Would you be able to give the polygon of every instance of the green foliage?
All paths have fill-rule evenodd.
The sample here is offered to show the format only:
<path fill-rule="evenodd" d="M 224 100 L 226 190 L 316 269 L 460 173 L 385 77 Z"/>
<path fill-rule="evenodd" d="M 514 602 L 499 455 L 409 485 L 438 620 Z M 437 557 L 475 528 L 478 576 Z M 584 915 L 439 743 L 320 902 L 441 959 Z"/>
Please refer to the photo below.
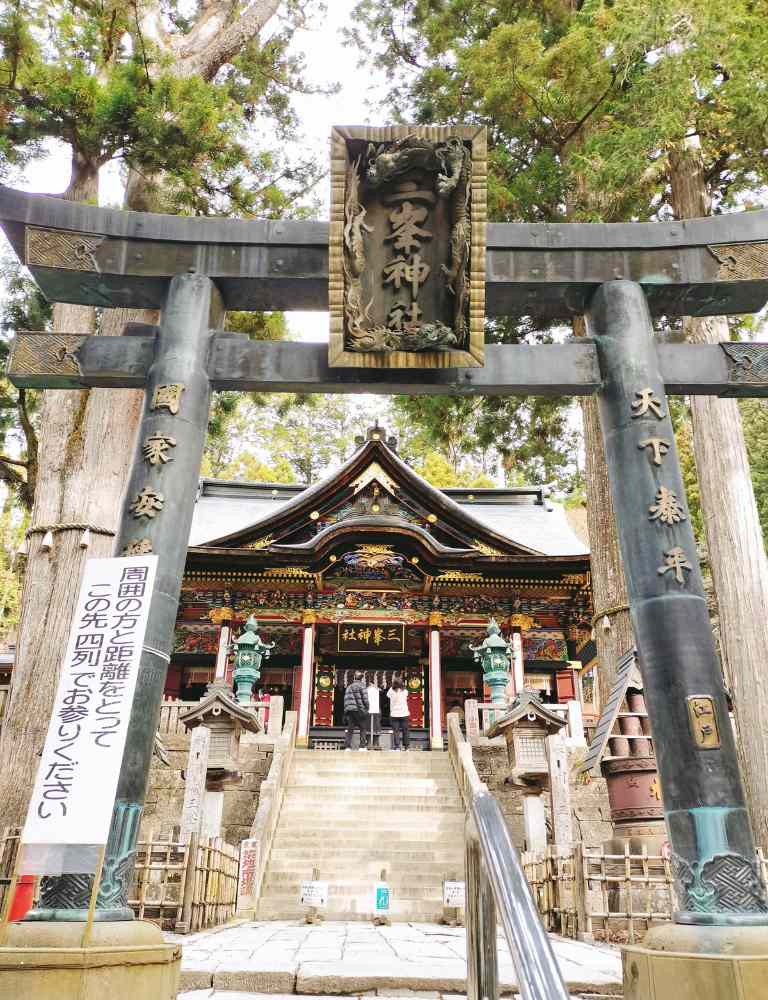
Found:
<path fill-rule="evenodd" d="M 462 487 L 473 488 L 491 488 L 497 485 L 493 479 L 476 466 L 464 464 L 458 471 L 443 454 L 432 450 L 426 454 L 422 460 L 415 463 L 413 467 L 415 471 L 435 487 L 442 488 Z"/>
<path fill-rule="evenodd" d="M 0 509 L 0 640 L 5 640 L 15 629 L 18 624 L 23 574 L 23 561 L 16 559 L 15 554 L 22 542 L 28 523 L 28 515 L 20 516 L 7 501 L 7 493 L 5 501 Z"/>
<path fill-rule="evenodd" d="M 349 457 L 355 446 L 355 439 L 372 424 L 370 402 L 363 397 L 278 394 L 253 395 L 245 398 L 226 424 L 226 432 L 208 437 L 204 467 L 205 473 L 218 477 L 262 481 L 313 483 L 337 468 Z"/>
<path fill-rule="evenodd" d="M 145 178 L 154 208 L 197 214 L 235 212 L 273 217 L 281 215 L 320 178 L 320 169 L 311 159 L 288 165 L 280 148 L 267 149 L 257 136 L 270 133 L 280 142 L 293 134 L 296 124 L 290 95 L 304 89 L 302 61 L 288 51 L 295 30 L 306 14 L 292 8 L 281 27 L 264 43 L 243 33 L 241 50 L 197 72 L 193 61 L 188 72 L 178 61 L 184 57 L 183 35 L 190 35 L 192 48 L 199 52 L 205 45 L 195 32 L 211 10 L 200 9 L 193 19 L 171 12 L 172 31 L 156 41 L 146 35 L 149 23 L 163 23 L 164 13 L 151 5 L 103 6 L 55 1 L 12 0 L 0 13 L 0 174 L 20 165 L 51 137 L 69 145 L 79 173 L 94 176 L 102 165 L 116 158 Z M 233 6 L 230 21 L 242 15 Z"/>
<path fill-rule="evenodd" d="M 27 512 L 31 509 L 36 483 L 37 461 L 37 411 L 38 393 L 28 390 L 17 390 L 4 376 L 0 374 L 0 481 L 9 489 L 10 493 Z M 10 338 L 19 330 L 44 330 L 50 327 L 52 307 L 43 297 L 38 288 L 15 257 L 0 257 L 0 283 L 5 290 L 0 309 L 0 371 L 4 371 L 8 356 Z"/>
<path fill-rule="evenodd" d="M 695 134 L 701 147 L 708 195 L 719 212 L 733 206 L 738 199 L 751 208 L 755 191 L 768 180 L 768 123 L 764 111 L 768 80 L 768 4 L 763 0 L 586 0 L 582 4 L 563 0 L 500 0 L 492 5 L 459 0 L 359 0 L 348 40 L 388 72 L 391 86 L 388 97 L 400 120 L 427 123 L 486 124 L 489 135 L 489 217 L 494 221 L 609 221 L 665 217 L 671 213 L 670 156 Z M 556 480 L 561 487 L 580 488 L 572 426 L 566 403 L 534 400 L 488 400 L 480 407 L 462 400 L 432 403 L 396 402 L 415 436 L 420 434 L 455 462 L 456 450 L 497 448 L 509 480 Z M 491 326 L 488 338 L 529 340 L 547 324 L 531 316 L 526 321 Z M 693 526 L 702 532 L 688 431 L 681 424 L 684 468 L 691 494 Z"/>

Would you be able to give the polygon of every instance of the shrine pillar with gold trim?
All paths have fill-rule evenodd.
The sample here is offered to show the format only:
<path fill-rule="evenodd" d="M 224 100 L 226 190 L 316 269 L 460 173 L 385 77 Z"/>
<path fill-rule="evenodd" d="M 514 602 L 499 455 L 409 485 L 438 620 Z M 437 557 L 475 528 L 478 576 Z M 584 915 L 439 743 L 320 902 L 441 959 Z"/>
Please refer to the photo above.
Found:
<path fill-rule="evenodd" d="M 431 612 L 428 622 L 429 679 L 430 701 L 430 746 L 432 750 L 443 750 L 442 719 L 443 715 L 442 692 L 440 630 L 443 623 L 443 615 L 439 612 Z"/>
<path fill-rule="evenodd" d="M 524 631 L 529 630 L 535 625 L 535 621 L 531 616 L 524 614 L 514 614 L 509 617 L 510 640 L 512 648 L 512 670 L 510 674 L 510 680 L 507 690 L 508 701 L 512 701 L 517 694 L 524 689 Z"/>
<path fill-rule="evenodd" d="M 227 667 L 230 641 L 231 637 L 231 623 L 234 617 L 234 611 L 228 607 L 213 608 L 209 614 L 210 620 L 219 625 L 220 629 L 215 669 L 214 682 L 224 684 L 231 680 L 227 676 Z"/>
<path fill-rule="evenodd" d="M 312 610 L 305 610 L 302 616 L 303 629 L 301 663 L 298 682 L 300 687 L 298 726 L 296 744 L 300 747 L 307 747 L 309 742 L 309 734 L 312 682 L 312 671 L 314 659 L 314 652 L 316 625 L 316 612 Z"/>

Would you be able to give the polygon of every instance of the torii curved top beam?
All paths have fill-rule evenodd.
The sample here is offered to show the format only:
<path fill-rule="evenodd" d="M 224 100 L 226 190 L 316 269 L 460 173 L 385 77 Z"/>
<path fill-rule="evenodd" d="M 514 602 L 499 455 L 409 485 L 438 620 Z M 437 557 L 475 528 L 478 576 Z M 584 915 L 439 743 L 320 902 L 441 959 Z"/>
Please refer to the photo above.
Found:
<path fill-rule="evenodd" d="M 322 222 L 242 220 L 175 216 L 108 209 L 0 187 L 0 225 L 49 300 L 114 307 L 160 307 L 172 274 L 190 270 L 203 272 L 216 281 L 228 309 L 269 309 L 322 310 L 327 308 L 328 258 L 328 223 Z M 665 223 L 509 223 L 488 225 L 486 299 L 488 316 L 533 314 L 555 318 L 582 314 L 594 290 L 607 279 L 626 278 L 643 284 L 652 313 L 704 315 L 758 311 L 768 298 L 768 210 Z"/>

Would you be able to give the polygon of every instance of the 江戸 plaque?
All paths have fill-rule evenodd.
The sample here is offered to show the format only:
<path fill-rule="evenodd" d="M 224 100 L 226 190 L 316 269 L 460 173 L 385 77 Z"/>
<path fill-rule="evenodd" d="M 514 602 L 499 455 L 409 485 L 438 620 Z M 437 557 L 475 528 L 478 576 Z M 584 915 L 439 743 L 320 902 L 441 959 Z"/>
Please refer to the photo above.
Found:
<path fill-rule="evenodd" d="M 388 368 L 427 368 L 483 365 L 486 190 L 486 137 L 484 129 L 440 127 L 336 128 L 332 132 L 332 189 L 329 251 L 330 365 Z"/>

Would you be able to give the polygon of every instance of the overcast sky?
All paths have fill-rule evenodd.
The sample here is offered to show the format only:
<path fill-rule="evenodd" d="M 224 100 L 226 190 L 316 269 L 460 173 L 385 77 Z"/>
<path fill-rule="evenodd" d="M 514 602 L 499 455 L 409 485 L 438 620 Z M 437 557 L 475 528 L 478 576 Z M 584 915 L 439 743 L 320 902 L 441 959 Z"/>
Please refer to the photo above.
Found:
<path fill-rule="evenodd" d="M 332 97 L 299 95 L 294 99 L 306 143 L 320 159 L 328 160 L 330 130 L 333 125 L 386 124 L 367 102 L 375 103 L 381 92 L 382 79 L 369 69 L 364 72 L 357 68 L 357 52 L 342 45 L 340 31 L 348 23 L 356 0 L 329 0 L 327 17 L 309 29 L 300 31 L 296 38 L 294 48 L 305 55 L 309 81 L 315 84 L 337 83 L 341 85 L 340 92 Z M 64 191 L 68 183 L 69 153 L 65 147 L 50 144 L 48 156 L 30 164 L 23 178 L 14 181 L 14 185 L 33 192 L 54 194 Z M 326 340 L 328 331 L 328 313 L 288 313 L 288 319 L 293 338 L 305 340 Z M 100 200 L 103 205 L 121 203 L 122 191 L 117 164 L 110 164 L 102 170 L 100 178 Z M 329 182 L 326 175 L 315 193 L 323 202 L 323 217 L 327 216 Z"/>

